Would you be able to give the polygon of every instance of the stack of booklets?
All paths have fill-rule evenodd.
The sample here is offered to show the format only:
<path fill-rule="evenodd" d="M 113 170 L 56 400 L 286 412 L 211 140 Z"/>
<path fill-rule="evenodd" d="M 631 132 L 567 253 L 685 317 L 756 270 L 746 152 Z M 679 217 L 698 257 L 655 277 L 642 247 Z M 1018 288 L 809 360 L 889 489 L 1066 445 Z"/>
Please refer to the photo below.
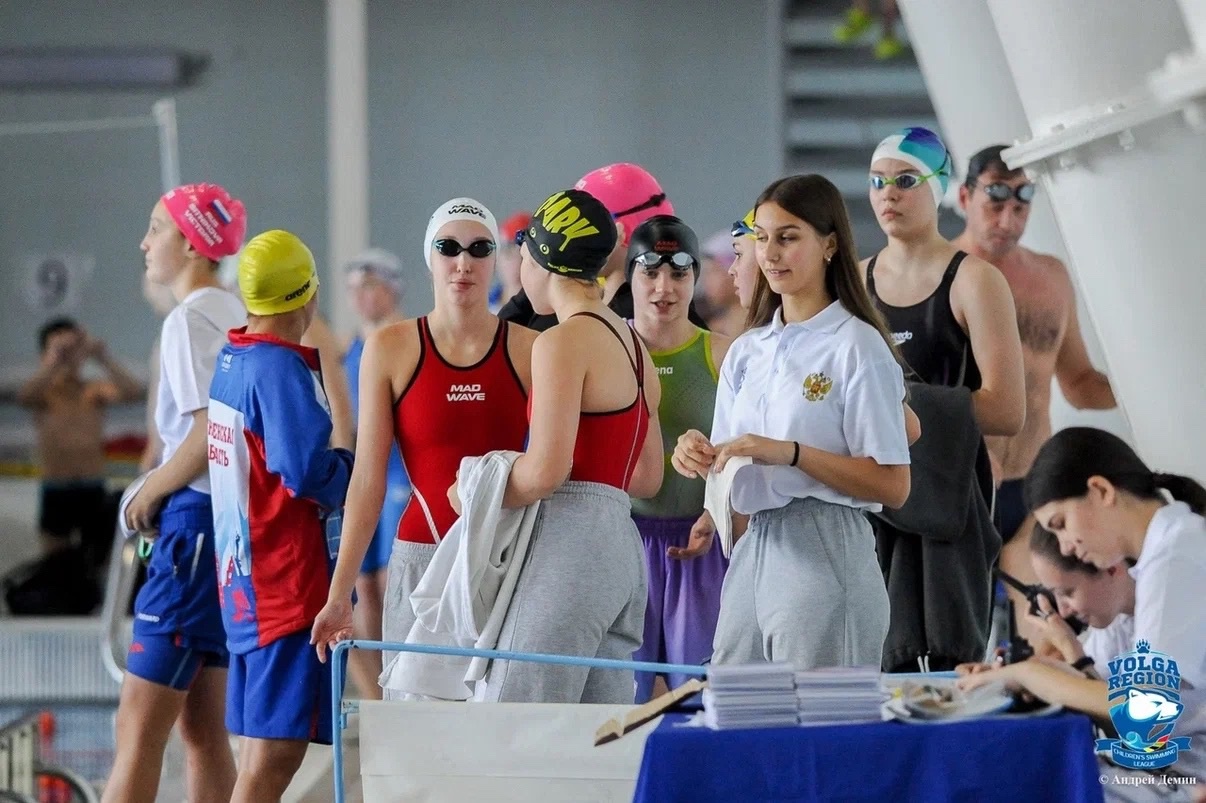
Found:
<path fill-rule="evenodd" d="M 798 672 L 794 675 L 799 719 L 802 725 L 880 721 L 882 717 L 882 706 L 888 696 L 881 682 L 881 673 L 878 667 L 845 667 Z"/>
<path fill-rule="evenodd" d="M 878 667 L 862 667 L 799 671 L 790 663 L 757 664 L 712 666 L 708 670 L 708 687 L 703 694 L 703 724 L 714 729 L 748 728 L 844 723 L 881 720 L 881 706 L 885 699 Z"/>
<path fill-rule="evenodd" d="M 793 726 L 798 725 L 798 704 L 795 683 L 796 668 L 788 662 L 739 665 L 713 665 L 708 668 L 708 688 L 703 692 L 704 725 L 717 729 Z"/>

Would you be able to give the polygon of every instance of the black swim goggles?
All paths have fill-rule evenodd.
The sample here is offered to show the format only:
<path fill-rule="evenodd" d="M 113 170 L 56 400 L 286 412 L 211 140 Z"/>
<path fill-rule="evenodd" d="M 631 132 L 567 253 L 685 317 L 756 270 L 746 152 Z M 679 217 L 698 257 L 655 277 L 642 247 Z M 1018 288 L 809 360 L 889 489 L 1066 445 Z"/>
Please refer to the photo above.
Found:
<path fill-rule="evenodd" d="M 974 187 L 982 190 L 993 202 L 1000 203 L 1008 201 L 1012 198 L 1023 204 L 1030 204 L 1036 192 L 1036 184 L 1029 182 L 1013 187 L 1002 182 L 997 182 L 983 186 L 973 185 Z"/>
<path fill-rule="evenodd" d="M 474 241 L 465 247 L 458 241 L 451 238 L 443 238 L 433 241 L 433 248 L 444 257 L 454 258 L 464 251 L 474 258 L 479 259 L 485 258 L 494 252 L 496 245 L 493 241 L 485 239 Z"/>
<path fill-rule="evenodd" d="M 657 270 L 664 264 L 670 264 L 673 270 L 680 271 L 685 271 L 693 269 L 695 265 L 695 258 L 689 253 L 682 251 L 668 253 L 646 252 L 633 257 L 632 263 L 635 267 L 644 270 Z"/>

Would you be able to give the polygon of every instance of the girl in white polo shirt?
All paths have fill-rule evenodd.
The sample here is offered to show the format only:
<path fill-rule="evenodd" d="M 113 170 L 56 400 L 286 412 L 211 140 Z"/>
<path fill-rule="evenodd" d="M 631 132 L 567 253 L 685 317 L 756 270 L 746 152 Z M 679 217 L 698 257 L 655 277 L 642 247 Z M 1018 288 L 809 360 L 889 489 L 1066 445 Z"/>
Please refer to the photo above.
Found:
<path fill-rule="evenodd" d="M 889 603 L 866 512 L 904 504 L 910 488 L 909 453 L 905 427 L 903 374 L 883 323 L 863 287 L 846 210 L 838 189 L 822 176 L 810 175 L 780 179 L 760 195 L 754 217 L 756 259 L 761 270 L 751 309 L 752 328 L 735 341 L 722 367 L 711 438 L 693 430 L 681 437 L 672 462 L 677 471 L 691 477 L 722 469 L 730 458 L 749 455 L 756 463 L 737 472 L 730 493 L 734 511 L 749 518 L 747 531 L 734 548 L 724 584 L 712 662 L 792 661 L 801 667 L 879 665 L 889 620 Z"/>

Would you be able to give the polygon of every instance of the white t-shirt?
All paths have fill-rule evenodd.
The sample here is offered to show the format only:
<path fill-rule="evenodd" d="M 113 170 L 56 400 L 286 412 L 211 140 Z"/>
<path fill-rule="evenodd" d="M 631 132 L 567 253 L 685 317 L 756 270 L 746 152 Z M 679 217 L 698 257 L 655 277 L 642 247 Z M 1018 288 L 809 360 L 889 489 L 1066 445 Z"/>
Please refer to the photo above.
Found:
<path fill-rule="evenodd" d="M 155 423 L 163 444 L 160 466 L 168 461 L 189 433 L 193 421 L 192 414 L 198 410 L 207 409 L 209 402 L 209 386 L 215 371 L 217 355 L 227 342 L 229 330 L 246 325 L 246 311 L 239 297 L 223 289 L 207 287 L 193 291 L 170 312 L 163 324 L 160 346 L 160 376 L 155 409 Z M 204 494 L 210 491 L 208 473 L 204 472 L 187 486 Z"/>
<path fill-rule="evenodd" d="M 1152 649 L 1166 654 L 1177 661 L 1182 677 L 1198 689 L 1206 689 L 1206 605 L 1202 591 L 1206 584 L 1206 520 L 1191 511 L 1186 503 L 1174 502 L 1161 508 L 1151 520 L 1137 564 L 1129 570 L 1136 583 L 1134 636 L 1149 641 Z"/>
<path fill-rule="evenodd" d="M 1087 628 L 1079 637 L 1085 654 L 1094 660 L 1096 669 L 1101 676 L 1106 677 L 1108 662 L 1135 649 L 1134 624 L 1133 616 L 1121 612 L 1106 628 Z"/>
<path fill-rule="evenodd" d="M 905 389 L 902 370 L 876 328 L 852 316 L 837 300 L 806 321 L 784 325 L 780 309 L 771 323 L 743 334 L 732 345 L 723 364 L 717 392 L 711 440 L 716 446 L 746 433 L 795 442 L 843 456 L 871 457 L 882 465 L 908 465 L 910 460 L 902 405 Z M 782 507 L 793 499 L 811 497 L 860 509 L 879 511 L 883 505 L 840 493 L 794 467 L 751 465 L 736 472 L 732 488 L 732 507 L 744 515 Z"/>

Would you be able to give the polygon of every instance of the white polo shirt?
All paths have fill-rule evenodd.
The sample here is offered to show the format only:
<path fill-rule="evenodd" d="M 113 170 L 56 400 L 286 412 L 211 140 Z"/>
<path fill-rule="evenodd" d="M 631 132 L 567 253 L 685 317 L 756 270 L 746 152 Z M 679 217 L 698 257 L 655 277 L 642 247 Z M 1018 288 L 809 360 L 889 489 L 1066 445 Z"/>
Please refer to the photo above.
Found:
<path fill-rule="evenodd" d="M 192 291 L 169 314 L 163 323 L 160 347 L 160 374 L 155 411 L 155 423 L 163 444 L 161 465 L 169 460 L 189 433 L 195 411 L 209 408 L 209 385 L 214 375 L 218 352 L 227 343 L 229 330 L 246 325 L 246 314 L 241 298 L 223 289 L 208 287 Z M 202 472 L 188 487 L 204 493 L 210 493 L 208 472 Z"/>
<path fill-rule="evenodd" d="M 1108 662 L 1123 654 L 1135 650 L 1134 621 L 1131 615 L 1120 612 L 1110 624 L 1103 628 L 1088 627 L 1079 637 L 1085 654 L 1093 658 L 1098 673 L 1106 677 Z"/>
<path fill-rule="evenodd" d="M 1206 689 L 1206 604 L 1202 590 L 1206 583 L 1206 521 L 1182 502 L 1174 502 L 1159 509 L 1150 523 L 1136 565 L 1129 570 L 1136 582 L 1134 624 L 1134 638 L 1147 640 L 1153 649 L 1165 653 L 1177 662 L 1182 676 L 1197 689 Z"/>
<path fill-rule="evenodd" d="M 844 456 L 871 457 L 882 465 L 907 465 L 910 461 L 902 404 L 905 390 L 902 370 L 876 328 L 852 316 L 837 300 L 807 321 L 785 325 L 778 309 L 771 324 L 746 332 L 733 343 L 723 363 L 716 399 L 711 441 L 717 446 L 747 433 L 799 443 Z M 793 499 L 810 497 L 875 512 L 883 505 L 843 494 L 813 479 L 796 467 L 752 465 L 736 473 L 731 494 L 733 509 L 744 514 L 780 508 Z"/>

